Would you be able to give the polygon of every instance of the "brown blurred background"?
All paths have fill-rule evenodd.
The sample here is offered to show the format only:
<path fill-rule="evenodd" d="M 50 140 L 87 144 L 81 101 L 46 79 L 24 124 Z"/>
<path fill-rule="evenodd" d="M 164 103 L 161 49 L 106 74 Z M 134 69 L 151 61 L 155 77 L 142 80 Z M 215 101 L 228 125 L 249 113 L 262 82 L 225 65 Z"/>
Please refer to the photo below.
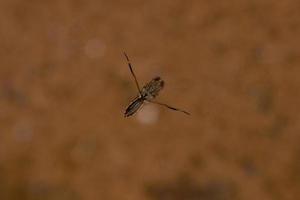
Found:
<path fill-rule="evenodd" d="M 51 0 L 46 1 L 2 0 L 0 4 L 0 200 L 111 200 L 119 199 L 142 200 L 233 200 L 238 199 L 253 200 L 284 199 L 295 200 L 300 198 L 300 125 L 299 121 L 300 57 L 300 4 L 297 0 L 199 1 L 170 0 L 152 1 Z M 137 92 L 122 51 L 129 55 L 141 85 L 158 75 L 165 79 L 166 85 L 157 100 L 189 111 L 193 114 L 189 116 L 154 105 L 145 105 L 139 113 L 130 118 L 123 118 L 123 111 Z"/>

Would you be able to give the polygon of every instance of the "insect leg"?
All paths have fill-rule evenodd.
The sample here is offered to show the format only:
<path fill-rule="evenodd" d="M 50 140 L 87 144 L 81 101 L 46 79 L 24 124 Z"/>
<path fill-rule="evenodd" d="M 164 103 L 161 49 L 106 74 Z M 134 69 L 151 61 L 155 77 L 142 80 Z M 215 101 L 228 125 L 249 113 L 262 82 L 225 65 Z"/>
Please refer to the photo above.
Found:
<path fill-rule="evenodd" d="M 172 110 L 173 110 L 185 113 L 185 114 L 190 115 L 190 113 L 186 111 L 182 110 L 181 109 L 170 106 L 164 103 L 162 103 L 155 101 L 151 100 L 147 100 L 148 102 L 156 104 L 167 107 L 168 108 Z"/>
<path fill-rule="evenodd" d="M 133 76 L 138 90 L 141 95 L 141 90 L 138 82 L 136 77 L 132 68 L 132 66 L 128 57 L 126 53 L 124 51 L 124 54 L 128 63 L 128 65 L 130 69 L 131 73 Z"/>

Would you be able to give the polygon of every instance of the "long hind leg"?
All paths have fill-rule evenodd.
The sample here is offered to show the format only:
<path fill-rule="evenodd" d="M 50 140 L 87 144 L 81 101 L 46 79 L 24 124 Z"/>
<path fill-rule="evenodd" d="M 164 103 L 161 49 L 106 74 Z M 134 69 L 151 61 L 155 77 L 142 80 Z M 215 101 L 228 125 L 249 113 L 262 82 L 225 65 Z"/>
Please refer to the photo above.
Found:
<path fill-rule="evenodd" d="M 128 65 L 130 69 L 131 73 L 133 76 L 138 90 L 141 95 L 141 90 L 138 82 L 136 76 L 134 72 L 131 64 L 129 58 L 125 52 L 124 53 L 124 54 L 128 63 Z"/>
<path fill-rule="evenodd" d="M 147 100 L 148 102 L 156 104 L 167 107 L 168 108 L 172 110 L 177 111 L 184 113 L 188 115 L 190 115 L 190 113 L 184 110 L 170 106 L 164 103 L 162 103 L 155 101 L 151 100 Z"/>

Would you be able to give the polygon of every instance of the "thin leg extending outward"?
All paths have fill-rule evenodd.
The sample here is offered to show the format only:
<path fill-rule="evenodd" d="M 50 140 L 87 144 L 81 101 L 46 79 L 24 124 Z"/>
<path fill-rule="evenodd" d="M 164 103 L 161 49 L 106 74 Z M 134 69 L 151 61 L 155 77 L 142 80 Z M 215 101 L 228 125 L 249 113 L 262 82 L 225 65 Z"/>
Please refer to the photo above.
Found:
<path fill-rule="evenodd" d="M 173 107 L 166 104 L 151 100 L 145 100 L 147 101 L 151 103 L 152 103 L 164 106 L 168 108 L 173 110 L 182 112 L 188 115 L 190 115 L 190 113 L 186 111 L 176 108 Z"/>
<path fill-rule="evenodd" d="M 128 65 L 130 69 L 131 73 L 133 76 L 138 90 L 141 95 L 141 90 L 138 82 L 136 77 L 132 68 L 132 66 L 128 57 L 126 53 L 124 51 L 124 54 L 128 63 Z"/>

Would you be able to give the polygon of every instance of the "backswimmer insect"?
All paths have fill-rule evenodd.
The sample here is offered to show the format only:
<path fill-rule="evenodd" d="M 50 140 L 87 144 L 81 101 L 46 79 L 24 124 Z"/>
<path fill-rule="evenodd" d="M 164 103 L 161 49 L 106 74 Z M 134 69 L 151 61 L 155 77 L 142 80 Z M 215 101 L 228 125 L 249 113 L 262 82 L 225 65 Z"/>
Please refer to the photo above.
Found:
<path fill-rule="evenodd" d="M 139 84 L 132 68 L 129 58 L 125 52 L 124 52 L 130 71 L 132 75 L 133 76 L 139 93 L 136 98 L 133 99 L 133 100 L 126 109 L 124 115 L 124 117 L 128 117 L 132 115 L 138 111 L 140 109 L 144 102 L 148 102 L 163 106 L 164 106 L 175 111 L 183 112 L 184 113 L 188 115 L 190 115 L 190 113 L 186 111 L 167 105 L 167 104 L 154 101 L 155 97 L 157 96 L 159 92 L 164 86 L 164 82 L 160 77 L 156 77 L 154 78 L 149 82 L 141 89 L 140 88 Z"/>

